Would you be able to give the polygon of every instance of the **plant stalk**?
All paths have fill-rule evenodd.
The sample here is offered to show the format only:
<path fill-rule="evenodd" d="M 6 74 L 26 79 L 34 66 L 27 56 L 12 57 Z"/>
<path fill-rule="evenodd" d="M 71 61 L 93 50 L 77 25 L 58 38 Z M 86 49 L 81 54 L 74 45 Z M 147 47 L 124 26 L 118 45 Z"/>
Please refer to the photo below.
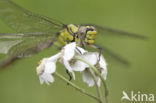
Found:
<path fill-rule="evenodd" d="M 86 95 L 98 101 L 100 101 L 100 98 L 97 97 L 87 92 L 83 89 L 79 87 L 75 84 L 66 79 L 66 78 L 57 72 L 55 72 L 56 77 L 57 76 L 64 81 L 67 82 L 67 83 L 78 91 L 81 92 L 81 93 Z"/>
<path fill-rule="evenodd" d="M 90 66 L 93 71 L 99 76 L 104 86 L 105 92 L 105 99 L 106 103 L 108 103 L 108 88 L 106 82 L 98 70 L 91 64 L 86 60 L 83 58 L 79 56 L 75 56 L 75 59 L 79 60 L 85 63 Z"/>
<path fill-rule="evenodd" d="M 103 103 L 102 99 L 101 90 L 100 92 L 100 87 L 98 86 L 96 76 L 94 72 L 89 68 L 88 69 L 92 76 L 95 83 L 96 88 L 97 92 L 97 94 L 100 100 L 99 103 Z"/>

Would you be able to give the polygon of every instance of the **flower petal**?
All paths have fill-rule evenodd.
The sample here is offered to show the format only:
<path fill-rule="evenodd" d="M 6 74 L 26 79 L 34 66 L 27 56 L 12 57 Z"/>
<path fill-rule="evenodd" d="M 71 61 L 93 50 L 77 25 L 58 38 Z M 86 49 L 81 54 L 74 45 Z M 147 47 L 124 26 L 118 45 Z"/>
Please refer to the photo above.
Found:
<path fill-rule="evenodd" d="M 99 63 L 101 68 L 107 69 L 107 64 L 103 56 L 100 56 L 100 60 Z"/>
<path fill-rule="evenodd" d="M 95 83 L 92 77 L 92 76 L 88 70 L 86 70 L 82 72 L 82 78 L 84 82 L 88 84 L 89 88 L 90 87 L 94 86 Z"/>
<path fill-rule="evenodd" d="M 71 66 L 72 70 L 75 71 L 84 71 L 86 67 L 88 67 L 86 63 L 83 62 L 78 60 L 79 61 L 77 61 L 72 65 Z"/>
<path fill-rule="evenodd" d="M 44 79 L 43 78 L 39 76 L 40 84 L 43 84 L 44 83 Z"/>
<path fill-rule="evenodd" d="M 81 56 L 82 57 L 86 60 L 93 65 L 95 65 L 96 64 L 98 60 L 98 56 L 96 52 L 89 52 Z M 88 65 L 88 67 L 89 67 L 89 66 Z"/>
<path fill-rule="evenodd" d="M 65 59 L 69 61 L 70 60 L 74 57 L 75 53 L 76 43 L 74 41 L 73 43 L 67 44 L 64 48 L 64 52 L 63 59 Z"/>
<path fill-rule="evenodd" d="M 44 58 L 44 60 L 43 58 L 41 63 L 37 68 L 37 72 L 39 76 L 40 82 L 42 85 L 44 82 L 49 85 L 49 82 L 52 82 L 50 83 L 54 82 L 54 77 L 53 79 L 52 72 L 53 74 L 56 70 L 56 60 L 55 62 L 56 58 L 55 60 L 53 59 L 55 61 L 50 61 L 50 59 L 48 58 Z"/>
<path fill-rule="evenodd" d="M 99 63 L 101 68 L 102 68 L 102 73 L 101 74 L 104 78 L 106 81 L 107 73 L 107 65 L 105 60 L 103 56 L 101 56 L 100 59 Z"/>
<path fill-rule="evenodd" d="M 103 69 L 101 74 L 106 81 L 107 78 L 107 69 Z"/>
<path fill-rule="evenodd" d="M 63 61 L 64 65 L 68 71 L 72 73 L 74 81 L 75 79 L 75 75 L 69 63 L 65 58 Z"/>
<path fill-rule="evenodd" d="M 96 64 L 98 60 L 97 55 L 94 55 L 97 53 L 87 53 L 83 55 L 79 55 L 93 65 L 95 65 Z M 85 68 L 89 67 L 87 64 L 79 60 L 77 60 L 72 66 L 71 64 L 71 69 L 72 67 L 73 71 L 84 71 L 85 69 Z"/>
<path fill-rule="evenodd" d="M 40 82 L 42 85 L 44 82 L 49 85 L 49 81 L 50 83 L 54 82 L 54 79 L 52 75 L 48 73 L 43 73 L 43 74 L 39 76 Z"/>
<path fill-rule="evenodd" d="M 58 58 L 62 57 L 61 56 L 61 52 L 60 52 L 55 55 L 48 58 L 49 62 L 50 61 L 56 62 Z"/>
<path fill-rule="evenodd" d="M 45 64 L 47 60 L 47 58 L 43 58 L 45 59 L 42 59 L 41 63 L 36 69 L 37 74 L 39 75 L 43 73 L 45 68 Z"/>
<path fill-rule="evenodd" d="M 51 74 L 55 72 L 56 70 L 56 64 L 52 62 L 47 62 L 45 65 L 45 71 L 43 72 L 48 73 L 50 73 Z"/>

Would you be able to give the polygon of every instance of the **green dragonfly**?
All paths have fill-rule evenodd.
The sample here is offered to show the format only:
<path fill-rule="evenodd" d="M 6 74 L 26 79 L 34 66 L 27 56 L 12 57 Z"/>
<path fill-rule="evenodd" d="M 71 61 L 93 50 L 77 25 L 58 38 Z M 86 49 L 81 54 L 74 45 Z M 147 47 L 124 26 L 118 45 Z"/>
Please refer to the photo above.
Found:
<path fill-rule="evenodd" d="M 0 68 L 2 68 L 18 58 L 29 57 L 37 53 L 46 48 L 48 48 L 54 45 L 54 44 L 60 47 L 64 46 L 66 44 L 71 42 L 75 42 L 80 46 L 84 47 L 88 46 L 99 49 L 101 53 L 101 51 L 103 51 L 109 54 L 113 57 L 117 59 L 119 61 L 127 65 L 128 65 L 128 61 L 127 61 L 111 51 L 105 47 L 100 47 L 100 45 L 97 45 L 95 40 L 98 35 L 105 35 L 103 34 L 112 35 L 117 35 L 126 36 L 143 39 L 146 39 L 146 37 L 139 35 L 109 28 L 97 25 L 91 24 L 82 24 L 78 25 L 72 24 L 64 24 L 61 22 L 51 18 L 37 14 L 31 12 L 25 9 L 20 6 L 9 0 L 0 0 L 0 20 L 1 20 L 13 29 L 17 31 L 17 33 L 0 33 L 0 53 L 3 54 L 7 54 L 7 55 L 0 63 Z"/>

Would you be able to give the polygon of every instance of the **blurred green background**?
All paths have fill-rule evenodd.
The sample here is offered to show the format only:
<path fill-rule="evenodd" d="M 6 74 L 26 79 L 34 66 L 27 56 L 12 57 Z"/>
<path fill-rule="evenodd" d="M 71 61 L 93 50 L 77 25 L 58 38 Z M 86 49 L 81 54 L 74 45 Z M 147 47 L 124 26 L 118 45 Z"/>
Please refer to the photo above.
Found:
<path fill-rule="evenodd" d="M 106 60 L 108 64 L 108 77 L 107 81 L 109 86 L 110 95 L 109 93 L 109 103 L 130 103 L 126 101 L 121 102 L 122 92 L 123 90 L 129 93 L 133 90 L 136 94 L 139 90 L 142 93 L 151 93 L 156 95 L 156 34 L 156 0 L 95 0 L 33 0 L 12 0 L 15 2 L 25 8 L 31 11 L 45 15 L 49 17 L 54 18 L 63 22 L 66 24 L 73 23 L 77 24 L 86 23 L 90 23 L 97 24 L 117 29 L 140 34 L 149 37 L 149 40 L 140 40 L 126 37 L 110 36 L 106 35 L 100 38 L 100 43 L 104 45 L 120 55 L 126 58 L 130 61 L 131 65 L 130 67 L 125 66 L 120 63 L 106 54 L 104 55 Z M 95 103 L 96 101 L 92 99 L 87 96 L 83 95 L 76 91 L 58 78 L 55 78 L 55 82 L 49 86 L 45 85 L 40 85 L 38 77 L 36 73 L 37 62 L 44 57 L 50 56 L 58 52 L 56 49 L 46 49 L 40 53 L 30 58 L 26 58 L 17 61 L 10 65 L 6 68 L 0 71 L 0 103 L 74 103 Z M 76 72 L 76 79 L 75 83 L 84 88 L 91 93 L 96 94 L 95 88 L 93 87 L 89 88 L 86 84 L 82 82 L 81 74 Z M 14 32 L 5 24 L 0 21 L 0 33 L 7 33 Z M 64 66 L 58 65 L 57 71 L 66 76 Z"/>

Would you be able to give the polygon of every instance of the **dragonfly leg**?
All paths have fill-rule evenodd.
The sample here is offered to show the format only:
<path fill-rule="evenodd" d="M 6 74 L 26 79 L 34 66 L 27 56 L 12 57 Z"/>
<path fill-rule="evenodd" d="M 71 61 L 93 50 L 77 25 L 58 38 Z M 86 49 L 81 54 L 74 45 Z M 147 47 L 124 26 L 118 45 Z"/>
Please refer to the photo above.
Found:
<path fill-rule="evenodd" d="M 66 73 L 67 73 L 69 77 L 69 81 L 73 80 L 72 79 L 72 77 L 68 70 L 66 68 Z M 69 85 L 69 83 L 66 84 Z"/>
<path fill-rule="evenodd" d="M 120 55 L 115 53 L 111 50 L 103 46 L 102 47 L 102 51 L 103 53 L 107 53 L 109 55 L 113 58 L 115 59 L 126 66 L 130 66 L 129 60 L 128 62 L 125 58 L 124 58 L 120 56 Z"/>
<path fill-rule="evenodd" d="M 91 47 L 92 47 L 99 50 L 99 56 L 98 61 L 100 61 L 100 58 L 102 54 L 102 47 L 98 46 L 94 44 L 95 45 L 91 45 Z"/>

